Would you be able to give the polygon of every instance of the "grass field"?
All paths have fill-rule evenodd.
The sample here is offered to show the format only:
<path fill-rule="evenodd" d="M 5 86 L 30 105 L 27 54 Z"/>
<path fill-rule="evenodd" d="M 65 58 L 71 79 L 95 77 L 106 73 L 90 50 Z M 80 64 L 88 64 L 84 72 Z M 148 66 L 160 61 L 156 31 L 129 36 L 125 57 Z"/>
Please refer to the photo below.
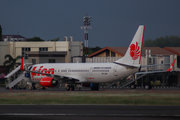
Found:
<path fill-rule="evenodd" d="M 148 90 L 150 91 L 144 90 L 139 91 L 137 90 L 117 90 L 115 91 L 32 91 L 14 92 L 0 93 L 0 104 L 44 104 L 94 104 L 114 104 L 135 105 L 175 105 L 179 106 L 180 104 L 180 90 L 170 90 L 166 91 L 160 90 Z"/>

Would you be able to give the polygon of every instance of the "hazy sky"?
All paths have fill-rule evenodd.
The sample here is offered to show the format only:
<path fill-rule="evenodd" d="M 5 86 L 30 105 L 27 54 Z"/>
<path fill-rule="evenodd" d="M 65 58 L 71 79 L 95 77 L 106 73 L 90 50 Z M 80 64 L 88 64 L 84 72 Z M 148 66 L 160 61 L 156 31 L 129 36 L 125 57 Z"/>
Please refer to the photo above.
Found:
<path fill-rule="evenodd" d="M 103 47 L 109 46 L 110 47 L 127 47 L 132 39 L 139 25 L 145 25 L 145 36 L 144 40 L 150 39 L 154 39 L 159 37 L 169 35 L 173 35 L 180 36 L 180 0 L 0 0 L 0 24 L 2 27 L 3 35 L 12 34 L 19 34 L 27 38 L 37 36 L 45 40 L 47 40 L 55 38 L 60 37 L 60 40 L 64 40 L 64 36 L 73 36 L 76 41 L 84 41 L 84 31 L 79 28 L 83 25 L 83 17 L 87 15 L 92 17 L 91 25 L 92 29 L 89 32 L 89 46 L 92 47 L 98 46 Z"/>

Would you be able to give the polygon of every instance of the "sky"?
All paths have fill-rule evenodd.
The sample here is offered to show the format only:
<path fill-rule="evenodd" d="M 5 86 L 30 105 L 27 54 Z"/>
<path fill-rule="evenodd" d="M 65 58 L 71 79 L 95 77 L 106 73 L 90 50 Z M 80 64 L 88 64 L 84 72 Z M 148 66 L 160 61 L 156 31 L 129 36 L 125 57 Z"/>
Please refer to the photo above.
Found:
<path fill-rule="evenodd" d="M 84 31 L 79 27 L 83 26 L 83 17 L 87 15 L 91 17 L 91 25 L 89 25 L 93 28 L 89 30 L 89 47 L 93 47 L 98 46 L 102 48 L 107 46 L 112 47 L 128 47 L 139 25 L 145 25 L 145 31 L 144 40 L 151 39 L 153 40 L 160 37 L 170 36 L 171 35 L 180 36 L 180 0 L 0 0 L 0 24 L 2 28 L 2 35 L 21 35 L 27 38 L 31 38 L 36 36 L 41 38 L 45 40 L 50 40 L 59 37 L 62 42 L 65 36 L 73 36 L 75 41 L 84 41 Z"/>

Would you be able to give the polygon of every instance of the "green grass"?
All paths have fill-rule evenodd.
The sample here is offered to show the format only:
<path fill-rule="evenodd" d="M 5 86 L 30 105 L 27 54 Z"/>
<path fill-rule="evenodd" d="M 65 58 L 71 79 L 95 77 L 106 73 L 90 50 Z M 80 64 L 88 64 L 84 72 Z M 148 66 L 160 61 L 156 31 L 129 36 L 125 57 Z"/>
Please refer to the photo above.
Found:
<path fill-rule="evenodd" d="M 126 93 L 117 93 L 89 92 L 68 92 L 64 91 L 66 92 L 33 92 L 7 93 L 1 93 L 0 96 L 0 104 L 38 104 L 36 105 L 43 104 L 114 104 L 133 105 L 180 105 L 180 94 L 159 94 L 155 93 L 151 94 L 147 93 L 136 93 L 132 92 Z"/>

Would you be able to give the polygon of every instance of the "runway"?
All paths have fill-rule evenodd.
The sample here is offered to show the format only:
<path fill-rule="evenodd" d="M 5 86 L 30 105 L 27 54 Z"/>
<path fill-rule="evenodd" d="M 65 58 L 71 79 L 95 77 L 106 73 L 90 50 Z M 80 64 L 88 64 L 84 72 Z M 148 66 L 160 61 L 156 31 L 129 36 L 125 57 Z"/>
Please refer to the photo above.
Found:
<path fill-rule="evenodd" d="M 19 120 L 24 119 L 28 120 L 51 119 L 69 119 L 80 120 L 84 119 L 89 120 L 91 119 L 96 120 L 107 120 L 111 119 L 115 120 L 124 119 L 129 119 L 142 120 L 147 119 L 145 120 L 156 119 L 169 120 L 176 119 L 180 119 L 180 106 L 143 106 L 123 105 L 0 105 L 0 116 L 1 120 L 12 120 L 17 119 Z"/>

